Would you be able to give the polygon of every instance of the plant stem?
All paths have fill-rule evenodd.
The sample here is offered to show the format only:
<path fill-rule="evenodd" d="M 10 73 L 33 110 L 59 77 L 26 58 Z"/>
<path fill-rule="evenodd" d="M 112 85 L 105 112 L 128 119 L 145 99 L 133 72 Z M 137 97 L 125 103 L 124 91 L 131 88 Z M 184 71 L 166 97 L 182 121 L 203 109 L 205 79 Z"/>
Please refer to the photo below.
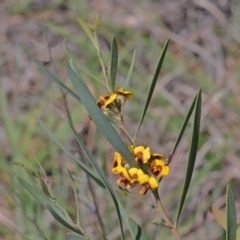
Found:
<path fill-rule="evenodd" d="M 105 82 L 104 82 L 106 87 L 107 87 L 110 92 L 114 91 L 113 90 L 113 88 L 112 90 L 109 84 L 109 80 L 107 70 L 104 64 L 102 55 L 99 44 L 98 37 L 97 33 L 95 32 L 93 33 L 95 40 L 96 38 L 97 46 L 97 51 L 99 59 L 102 69 L 103 74 L 105 78 Z"/>
<path fill-rule="evenodd" d="M 153 191 L 152 191 L 158 206 L 157 207 L 156 209 L 160 214 L 164 221 L 166 225 L 166 226 L 170 228 L 172 232 L 175 237 L 176 240 L 181 240 L 181 238 L 178 232 L 178 231 L 177 227 L 172 224 L 162 205 L 158 192 L 158 189 L 157 189 Z"/>
<path fill-rule="evenodd" d="M 122 122 L 119 122 L 119 127 L 124 133 L 128 139 L 131 145 L 135 145 L 134 144 L 128 132 L 125 127 L 123 120 Z"/>

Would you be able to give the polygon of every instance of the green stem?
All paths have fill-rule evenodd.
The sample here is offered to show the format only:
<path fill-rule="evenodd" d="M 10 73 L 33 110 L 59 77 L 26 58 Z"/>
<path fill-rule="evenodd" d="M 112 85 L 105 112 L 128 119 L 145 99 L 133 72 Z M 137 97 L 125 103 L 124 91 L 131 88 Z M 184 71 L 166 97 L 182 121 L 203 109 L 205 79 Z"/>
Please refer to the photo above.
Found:
<path fill-rule="evenodd" d="M 135 145 L 134 144 L 128 132 L 125 127 L 123 120 L 122 118 L 122 120 L 119 124 L 119 127 L 124 133 L 128 139 L 131 145 Z"/>
<path fill-rule="evenodd" d="M 102 69 L 103 74 L 105 78 L 105 83 L 104 83 L 107 87 L 110 93 L 111 92 L 113 91 L 109 85 L 109 81 L 108 74 L 103 61 L 102 54 L 100 50 L 99 42 L 98 40 L 98 36 L 95 32 L 94 34 L 94 38 L 96 39 L 97 45 L 97 51 L 99 59 Z"/>
<path fill-rule="evenodd" d="M 158 189 L 157 189 L 153 191 L 152 192 L 154 196 L 158 206 L 157 207 L 156 209 L 160 214 L 164 221 L 166 226 L 170 228 L 172 232 L 175 237 L 176 240 L 181 240 L 181 238 L 178 232 L 178 231 L 177 227 L 172 224 L 162 205 L 158 192 Z"/>

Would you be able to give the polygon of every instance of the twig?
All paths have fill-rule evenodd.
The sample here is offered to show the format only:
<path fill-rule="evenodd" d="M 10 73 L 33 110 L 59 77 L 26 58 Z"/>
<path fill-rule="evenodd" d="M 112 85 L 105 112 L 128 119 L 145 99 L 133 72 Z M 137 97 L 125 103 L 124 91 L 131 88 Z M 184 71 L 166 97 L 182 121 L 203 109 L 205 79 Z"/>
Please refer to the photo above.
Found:
<path fill-rule="evenodd" d="M 163 207 L 158 193 L 158 189 L 154 190 L 156 191 L 152 191 L 156 201 L 158 205 L 159 206 L 155 209 L 158 211 L 165 222 L 164 225 L 170 228 L 172 232 L 176 239 L 177 240 L 181 240 L 180 236 L 179 235 L 177 227 L 172 224 Z"/>

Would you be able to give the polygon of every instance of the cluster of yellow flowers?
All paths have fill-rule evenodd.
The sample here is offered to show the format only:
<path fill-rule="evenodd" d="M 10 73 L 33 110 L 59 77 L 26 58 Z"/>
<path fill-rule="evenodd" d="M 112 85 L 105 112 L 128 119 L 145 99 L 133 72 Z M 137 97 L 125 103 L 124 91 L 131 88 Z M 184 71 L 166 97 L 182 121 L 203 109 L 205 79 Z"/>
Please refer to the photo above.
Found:
<path fill-rule="evenodd" d="M 97 104 L 106 116 L 110 117 L 114 117 L 118 116 L 119 112 L 127 99 L 131 99 L 134 95 L 133 93 L 125 91 L 122 87 L 120 90 L 115 90 L 113 94 L 104 96 L 100 96 L 99 100 L 98 100 Z"/>
<path fill-rule="evenodd" d="M 121 175 L 117 182 L 118 184 L 122 184 L 124 188 L 130 191 L 137 183 L 143 186 L 140 192 L 143 195 L 145 195 L 149 189 L 155 190 L 158 186 L 158 179 L 169 174 L 169 168 L 164 160 L 164 156 L 156 153 L 151 153 L 149 147 L 145 148 L 142 146 L 133 147 L 131 144 L 128 148 L 133 155 L 135 160 L 138 164 L 140 168 L 131 167 L 119 153 L 115 152 L 114 158 L 112 166 L 112 172 Z M 121 111 L 122 107 L 127 99 L 131 99 L 134 94 L 126 91 L 122 88 L 119 90 L 115 90 L 113 94 L 104 96 L 100 96 L 97 104 L 106 116 L 115 119 L 119 120 L 121 117 Z"/>
<path fill-rule="evenodd" d="M 156 180 L 162 177 L 167 176 L 169 172 L 169 168 L 164 161 L 164 156 L 156 153 L 151 153 L 149 147 L 145 148 L 142 146 L 133 147 L 132 145 L 128 147 L 130 151 L 133 155 L 136 162 L 139 164 L 139 168 L 130 167 L 119 153 L 115 152 L 114 158 L 112 166 L 112 172 L 121 175 L 117 182 L 119 184 L 123 184 L 124 188 L 130 191 L 137 183 L 143 186 L 139 194 L 145 195 L 149 189 L 155 190 L 158 186 L 158 181 Z"/>

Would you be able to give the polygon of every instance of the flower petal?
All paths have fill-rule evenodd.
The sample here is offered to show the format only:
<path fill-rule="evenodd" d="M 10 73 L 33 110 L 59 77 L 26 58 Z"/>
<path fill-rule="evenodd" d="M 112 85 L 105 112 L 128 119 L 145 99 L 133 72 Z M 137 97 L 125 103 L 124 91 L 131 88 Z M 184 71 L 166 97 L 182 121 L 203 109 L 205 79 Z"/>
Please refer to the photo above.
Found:
<path fill-rule="evenodd" d="M 137 174 L 138 168 L 132 168 L 128 170 L 129 175 L 132 177 L 136 174 Z"/>
<path fill-rule="evenodd" d="M 164 161 L 160 160 L 153 160 L 150 165 L 150 167 L 159 166 L 164 167 L 166 165 Z"/>
<path fill-rule="evenodd" d="M 114 160 L 112 164 L 112 172 L 116 174 L 118 174 L 122 167 L 123 161 L 122 157 L 121 156 L 118 152 L 115 152 L 114 156 Z"/>
<path fill-rule="evenodd" d="M 135 95 L 131 92 L 128 92 L 124 90 L 126 89 L 122 88 L 120 90 L 116 90 L 113 92 L 119 95 L 123 95 L 126 99 L 130 99 Z"/>
<path fill-rule="evenodd" d="M 155 153 L 151 153 L 151 160 L 163 160 L 164 159 L 164 155 Z"/>
<path fill-rule="evenodd" d="M 148 146 L 145 150 L 143 146 L 139 146 L 135 148 L 134 149 L 134 157 L 137 163 L 138 162 L 140 164 L 142 164 L 147 163 L 150 158 L 151 154 L 150 152 L 150 148 Z"/>
<path fill-rule="evenodd" d="M 157 189 L 158 185 L 158 184 L 157 180 L 153 177 L 150 177 L 149 180 L 149 184 L 151 189 L 153 190 Z"/>
<path fill-rule="evenodd" d="M 158 178 L 160 178 L 164 176 L 167 176 L 169 173 L 169 167 L 168 166 L 164 166 L 162 169 L 161 173 L 158 175 Z"/>
<path fill-rule="evenodd" d="M 131 179 L 130 175 L 128 173 L 127 169 L 123 167 L 122 167 L 119 173 L 123 175 L 129 182 Z"/>
<path fill-rule="evenodd" d="M 112 96 L 111 94 L 105 103 L 104 106 L 105 108 L 109 107 L 110 104 L 113 103 L 117 96 L 117 94 L 112 94 Z"/>
<path fill-rule="evenodd" d="M 139 175 L 138 181 L 140 185 L 142 185 L 148 183 L 149 179 L 149 175 L 145 174 L 144 174 L 140 176 Z"/>

